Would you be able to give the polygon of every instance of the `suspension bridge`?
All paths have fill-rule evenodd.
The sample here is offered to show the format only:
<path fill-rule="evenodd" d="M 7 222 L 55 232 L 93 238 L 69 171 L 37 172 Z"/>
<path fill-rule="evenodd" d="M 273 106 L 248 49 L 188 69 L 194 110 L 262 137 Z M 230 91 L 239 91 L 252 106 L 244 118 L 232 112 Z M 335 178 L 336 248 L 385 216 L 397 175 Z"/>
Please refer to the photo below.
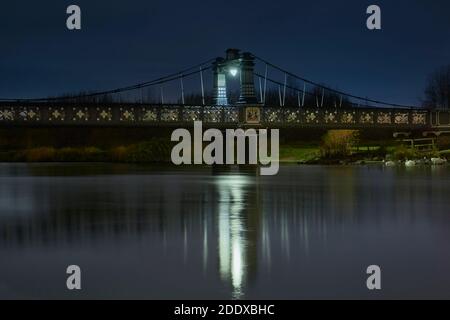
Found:
<path fill-rule="evenodd" d="M 0 127 L 34 127 L 83 126 L 187 127 L 192 126 L 194 121 L 202 121 L 205 127 L 228 127 L 318 128 L 341 129 L 388 128 L 399 132 L 420 131 L 423 135 L 434 134 L 439 135 L 450 130 L 450 112 L 443 110 L 427 110 L 421 107 L 398 104 L 376 100 L 333 89 L 290 72 L 253 54 L 235 49 L 228 49 L 224 57 L 214 58 L 175 73 L 146 82 L 110 90 L 43 98 L 0 98 Z M 142 91 L 152 87 L 159 92 L 159 98 L 144 102 Z M 239 78 L 239 94 L 233 98 L 229 84 L 233 78 Z M 163 91 L 170 84 L 177 87 L 177 94 L 171 93 L 172 99 L 167 99 Z M 195 83 L 199 87 L 194 94 L 187 92 L 187 82 Z M 211 86 L 206 86 L 208 73 L 212 77 Z M 256 65 L 260 66 L 258 71 Z"/>

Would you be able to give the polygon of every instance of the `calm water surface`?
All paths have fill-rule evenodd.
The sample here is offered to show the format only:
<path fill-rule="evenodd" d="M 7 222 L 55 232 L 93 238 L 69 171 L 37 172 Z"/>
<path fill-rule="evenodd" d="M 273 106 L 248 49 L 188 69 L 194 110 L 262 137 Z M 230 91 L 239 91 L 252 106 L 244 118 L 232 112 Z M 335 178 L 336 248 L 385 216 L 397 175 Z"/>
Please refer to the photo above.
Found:
<path fill-rule="evenodd" d="M 0 298 L 69 298 L 214 299 L 392 298 L 450 298 L 450 168 L 414 168 L 283 166 L 276 177 L 263 177 L 247 172 L 217 172 L 209 168 L 185 169 L 115 165 L 23 164 L 0 164 Z M 366 268 L 373 263 L 382 267 L 382 290 L 376 293 L 366 290 Z M 66 267 L 73 263 L 82 268 L 82 290 L 74 293 L 66 289 Z"/>

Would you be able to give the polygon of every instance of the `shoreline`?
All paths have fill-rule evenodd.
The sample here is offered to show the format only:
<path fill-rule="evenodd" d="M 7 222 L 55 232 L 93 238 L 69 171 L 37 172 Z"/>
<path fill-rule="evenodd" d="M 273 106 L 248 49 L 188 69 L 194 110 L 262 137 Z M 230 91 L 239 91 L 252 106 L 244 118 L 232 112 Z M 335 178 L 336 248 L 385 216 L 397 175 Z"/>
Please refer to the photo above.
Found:
<path fill-rule="evenodd" d="M 188 167 L 202 167 L 227 166 L 231 167 L 238 166 L 263 166 L 260 164 L 222 164 L 216 165 L 200 164 L 176 165 L 170 162 L 129 162 L 107 161 L 56 161 L 0 161 L 0 165 L 16 164 L 27 165 L 33 165 L 37 164 L 52 165 L 52 164 L 59 165 L 67 164 L 80 165 L 84 164 L 87 165 L 91 164 L 94 165 L 121 165 L 164 166 L 177 168 Z M 426 163 L 421 163 L 420 160 L 410 160 L 416 163 L 413 165 L 405 165 L 405 162 L 399 161 L 391 165 L 386 165 L 385 161 L 364 160 L 360 161 L 349 161 L 337 160 L 329 161 L 307 162 L 292 160 L 283 160 L 278 161 L 279 165 L 292 166 L 328 166 L 333 167 L 340 166 L 344 167 L 351 166 L 375 166 L 398 167 L 409 167 L 413 166 L 420 167 L 427 167 L 446 166 L 450 163 L 447 162 L 439 164 L 434 164 L 430 162 Z"/>
<path fill-rule="evenodd" d="M 344 131 L 326 135 L 322 142 L 316 141 L 291 142 L 286 140 L 279 145 L 279 164 L 316 165 L 348 165 L 387 164 L 391 166 L 413 161 L 419 164 L 426 164 L 434 158 L 438 158 L 443 161 L 450 160 L 450 139 L 448 144 L 442 144 L 431 149 L 424 150 L 412 149 L 400 144 L 390 141 L 378 140 L 374 141 L 353 139 L 354 133 Z M 68 146 L 64 144 L 59 146 L 52 144 L 32 145 L 15 149 L 3 147 L 0 153 L 0 163 L 109 163 L 124 163 L 159 164 L 172 164 L 171 155 L 175 143 L 155 138 L 131 144 L 121 144 L 109 146 L 94 142 L 90 145 L 86 144 Z"/>

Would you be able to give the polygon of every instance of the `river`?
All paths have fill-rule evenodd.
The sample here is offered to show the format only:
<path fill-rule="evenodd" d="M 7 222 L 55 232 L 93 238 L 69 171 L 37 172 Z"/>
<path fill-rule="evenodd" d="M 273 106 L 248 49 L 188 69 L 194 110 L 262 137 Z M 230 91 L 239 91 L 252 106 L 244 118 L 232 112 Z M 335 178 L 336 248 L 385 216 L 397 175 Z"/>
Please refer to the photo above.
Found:
<path fill-rule="evenodd" d="M 381 166 L 281 166 L 277 176 L 258 176 L 249 171 L 219 171 L 206 167 L 193 168 L 100 164 L 0 164 L 0 299 L 119 299 L 309 299 L 450 298 L 450 167 L 385 168 Z M 369 291 L 366 286 L 366 268 L 373 264 L 381 266 L 383 288 L 379 291 Z M 77 264 L 82 270 L 82 291 L 69 291 L 66 287 L 66 267 Z"/>

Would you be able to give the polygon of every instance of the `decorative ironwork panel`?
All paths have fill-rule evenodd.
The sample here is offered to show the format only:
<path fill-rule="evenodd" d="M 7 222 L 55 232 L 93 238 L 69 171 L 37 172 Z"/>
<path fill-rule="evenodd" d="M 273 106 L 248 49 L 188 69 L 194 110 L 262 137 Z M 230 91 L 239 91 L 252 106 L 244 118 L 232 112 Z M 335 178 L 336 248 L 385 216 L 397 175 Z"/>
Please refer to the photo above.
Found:
<path fill-rule="evenodd" d="M 396 112 L 394 116 L 394 120 L 395 124 L 408 124 L 409 122 L 408 112 Z"/>
<path fill-rule="evenodd" d="M 341 124 L 355 124 L 356 122 L 356 112 L 354 111 L 344 111 L 341 115 L 340 120 Z"/>
<path fill-rule="evenodd" d="M 412 115 L 412 124 L 417 125 L 426 125 L 427 123 L 427 114 L 422 112 L 413 112 Z"/>
<path fill-rule="evenodd" d="M 385 125 L 392 124 L 392 116 L 391 112 L 379 111 L 377 117 L 377 124 Z"/>
<path fill-rule="evenodd" d="M 265 123 L 281 123 L 283 120 L 283 110 L 280 108 L 263 108 L 263 118 Z"/>
<path fill-rule="evenodd" d="M 305 120 L 305 123 L 310 124 L 318 124 L 320 119 L 318 110 L 306 110 L 302 112 Z"/>
<path fill-rule="evenodd" d="M 359 121 L 360 119 L 360 124 L 373 124 L 374 122 L 374 112 L 372 111 L 362 111 L 360 115 Z"/>
<path fill-rule="evenodd" d="M 113 116 L 112 109 L 109 107 L 106 107 L 102 108 L 97 108 L 97 117 L 96 119 L 99 123 L 100 121 L 105 122 L 110 122 L 113 120 Z"/>
<path fill-rule="evenodd" d="M 299 124 L 301 121 L 301 114 L 300 110 L 296 109 L 287 109 L 284 111 L 285 115 L 284 113 L 285 122 L 290 125 L 297 124 Z"/>
<path fill-rule="evenodd" d="M 324 122 L 327 124 L 336 124 L 338 121 L 338 112 L 336 111 L 326 111 L 324 115 Z"/>
<path fill-rule="evenodd" d="M 176 108 L 172 108 L 165 106 L 164 106 L 161 111 L 161 121 L 166 122 L 175 122 L 179 121 L 179 110 Z"/>
<path fill-rule="evenodd" d="M 0 121 L 4 122 L 5 121 L 14 121 L 15 119 L 15 110 L 12 108 L 1 108 L 0 111 Z"/>
<path fill-rule="evenodd" d="M 49 107 L 48 112 L 48 121 L 52 122 L 53 121 L 65 121 L 66 116 L 66 112 L 64 107 L 56 108 Z"/>
<path fill-rule="evenodd" d="M 85 107 L 86 108 L 72 108 L 73 114 L 72 120 L 75 121 L 88 121 L 89 119 L 89 109 Z"/>
<path fill-rule="evenodd" d="M 227 123 L 237 123 L 239 120 L 239 108 L 235 107 L 224 107 L 224 122 Z"/>
<path fill-rule="evenodd" d="M 184 107 L 183 110 L 183 121 L 187 122 L 200 121 L 201 119 L 201 111 L 202 113 L 201 107 Z"/>
<path fill-rule="evenodd" d="M 41 117 L 41 115 L 39 107 L 22 107 L 18 115 L 18 120 L 25 121 L 40 121 Z"/>
<path fill-rule="evenodd" d="M 207 123 L 215 123 L 222 122 L 223 108 L 221 107 L 205 107 L 203 111 L 203 121 Z"/>
<path fill-rule="evenodd" d="M 142 121 L 145 122 L 157 122 L 158 120 L 158 109 L 156 108 L 148 108 L 144 107 L 141 111 L 142 111 Z"/>
<path fill-rule="evenodd" d="M 134 107 L 122 108 L 122 106 L 119 110 L 120 114 L 119 121 L 124 122 L 135 122 L 136 120 L 136 116 Z"/>

